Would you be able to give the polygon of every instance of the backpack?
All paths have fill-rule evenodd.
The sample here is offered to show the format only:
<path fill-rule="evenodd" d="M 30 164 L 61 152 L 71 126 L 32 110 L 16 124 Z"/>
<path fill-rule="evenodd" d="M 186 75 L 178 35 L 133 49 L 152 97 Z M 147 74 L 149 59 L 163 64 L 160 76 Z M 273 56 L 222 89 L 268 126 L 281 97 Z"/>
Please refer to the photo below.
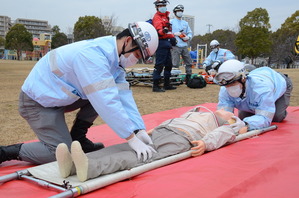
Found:
<path fill-rule="evenodd" d="M 202 88 L 206 87 L 206 83 L 207 84 L 204 78 L 202 77 L 204 76 L 199 75 L 195 75 L 194 77 L 193 75 L 187 84 L 188 87 L 191 88 Z"/>

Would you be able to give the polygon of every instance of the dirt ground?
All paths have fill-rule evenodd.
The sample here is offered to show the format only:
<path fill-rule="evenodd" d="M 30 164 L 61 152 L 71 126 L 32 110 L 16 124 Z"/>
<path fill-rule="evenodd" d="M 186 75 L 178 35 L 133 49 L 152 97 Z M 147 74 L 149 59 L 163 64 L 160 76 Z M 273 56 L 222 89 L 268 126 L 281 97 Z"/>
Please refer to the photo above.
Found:
<path fill-rule="evenodd" d="M 24 119 L 18 114 L 18 96 L 23 82 L 36 62 L 32 61 L 20 61 L 0 60 L 0 121 L 1 125 L 0 130 L 0 145 L 6 145 L 36 139 L 36 137 Z M 187 106 L 191 106 L 206 103 L 217 103 L 218 99 L 219 85 L 209 84 L 204 89 L 190 89 L 184 84 L 178 86 L 176 90 L 167 91 L 163 93 L 154 93 L 149 85 L 134 85 L 132 88 L 137 105 L 141 114 L 143 115 L 166 110 Z M 284 70 L 278 70 L 290 76 L 293 81 L 294 87 L 291 98 L 291 106 L 299 106 L 299 91 L 298 87 L 299 83 L 299 69 L 286 69 Z M 75 116 L 76 112 L 66 113 L 66 119 L 69 127 L 70 127 Z M 97 125 L 104 123 L 99 117 L 94 124 Z M 152 68 L 152 65 L 138 65 L 134 67 L 147 67 Z M 193 69 L 193 73 L 198 73 L 200 69 Z M 184 72 L 184 67 L 179 68 Z"/>

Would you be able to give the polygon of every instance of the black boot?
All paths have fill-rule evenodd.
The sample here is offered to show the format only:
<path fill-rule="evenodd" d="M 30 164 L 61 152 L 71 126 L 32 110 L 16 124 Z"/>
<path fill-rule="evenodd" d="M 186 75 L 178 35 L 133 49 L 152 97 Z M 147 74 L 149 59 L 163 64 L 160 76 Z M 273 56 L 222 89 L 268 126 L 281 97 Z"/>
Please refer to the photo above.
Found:
<path fill-rule="evenodd" d="M 11 160 L 21 160 L 19 156 L 19 152 L 21 147 L 23 143 L 19 144 L 17 144 L 6 146 L 0 146 L 0 165 L 3 162 Z"/>
<path fill-rule="evenodd" d="M 187 74 L 185 80 L 185 84 L 188 85 L 188 83 L 191 77 L 191 74 Z"/>
<path fill-rule="evenodd" d="M 165 92 L 165 90 L 160 87 L 159 84 L 159 78 L 158 80 L 154 80 L 153 83 L 153 92 Z"/>
<path fill-rule="evenodd" d="M 104 148 L 104 145 L 101 143 L 94 143 L 87 138 L 86 135 L 87 132 L 89 127 L 94 123 L 89 123 L 89 122 L 78 119 L 76 119 L 70 133 L 73 141 L 77 140 L 78 141 L 79 141 L 81 145 L 84 152 L 86 153 L 98 150 Z"/>
<path fill-rule="evenodd" d="M 173 90 L 177 88 L 173 86 L 170 84 L 170 78 L 169 77 L 167 78 L 168 77 L 164 78 L 164 89 L 167 90 Z"/>

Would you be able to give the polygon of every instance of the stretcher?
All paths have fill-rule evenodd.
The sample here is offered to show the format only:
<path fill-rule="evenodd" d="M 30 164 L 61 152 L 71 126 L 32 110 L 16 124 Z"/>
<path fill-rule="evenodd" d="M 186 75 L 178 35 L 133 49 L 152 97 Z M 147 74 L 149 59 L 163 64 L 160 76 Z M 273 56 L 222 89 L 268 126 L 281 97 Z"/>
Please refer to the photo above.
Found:
<path fill-rule="evenodd" d="M 26 170 L 18 171 L 14 173 L 0 177 L 0 183 L 2 183 L 17 179 L 22 179 L 33 182 L 41 186 L 55 190 L 62 191 L 62 193 L 52 196 L 52 198 L 61 198 L 76 197 L 104 187 L 111 184 L 127 179 L 128 179 L 154 169 L 171 164 L 191 157 L 191 150 L 186 152 L 182 153 L 159 160 L 140 166 L 133 168 L 129 170 L 120 171 L 113 174 L 106 175 L 98 177 L 99 178 L 89 180 L 85 182 L 78 182 L 75 176 L 71 176 L 65 179 L 60 176 L 57 162 L 49 163 L 35 167 L 30 168 Z M 259 135 L 265 132 L 277 129 L 277 125 L 274 125 L 264 129 L 251 131 L 247 133 L 239 135 L 233 143 L 255 136 Z"/>
<path fill-rule="evenodd" d="M 125 174 L 118 172 L 126 176 L 111 178 L 106 177 L 107 181 L 99 181 L 105 177 L 96 178 L 98 184 L 94 184 L 94 180 L 89 180 L 90 183 L 78 184 L 68 179 L 56 188 L 54 182 L 42 181 L 38 183 L 41 186 L 55 190 L 49 190 L 39 187 L 35 187 L 36 185 L 24 183 L 23 179 L 27 180 L 36 167 L 40 168 L 44 165 L 31 167 L 26 164 L 22 166 L 22 162 L 13 161 L 0 165 L 0 181 L 2 181 L 0 188 L 1 194 L 7 197 L 29 197 L 28 192 L 23 189 L 26 186 L 32 189 L 31 196 L 44 197 L 73 197 L 84 194 L 84 197 L 162 197 L 170 196 L 173 197 L 195 197 L 200 194 L 203 197 L 296 197 L 299 193 L 297 186 L 299 179 L 299 171 L 298 167 L 299 163 L 298 154 L 299 154 L 298 135 L 299 126 L 296 118 L 299 114 L 299 107 L 289 107 L 289 117 L 282 123 L 275 123 L 279 129 L 262 135 L 254 134 L 245 134 L 254 137 L 247 140 L 241 141 L 231 144 L 212 152 L 207 153 L 199 157 L 192 158 L 188 152 L 160 160 L 156 161 L 157 164 L 145 164 L 152 167 L 136 167 L 145 170 L 132 169 Z M 167 111 L 146 115 L 143 117 L 148 128 L 152 128 L 165 120 L 178 116 L 193 107 L 184 107 Z M 107 125 L 92 127 L 97 130 L 90 131 L 89 138 L 95 141 L 94 135 L 98 135 L 98 130 L 105 131 L 101 137 L 105 143 L 109 142 L 106 146 L 112 145 L 119 142 L 116 135 L 111 131 Z M 20 171 L 23 166 L 24 171 L 19 172 L 17 177 L 15 173 L 10 172 L 14 167 Z M 203 104 L 214 111 L 215 109 L 215 104 Z M 51 176 L 50 168 L 41 168 L 44 170 Z M 55 162 L 45 165 L 55 165 Z M 3 183 L 3 177 L 7 178 Z M 18 178 L 23 180 L 11 180 Z M 16 187 L 19 191 L 16 195 Z M 57 190 L 62 193 L 57 194 Z M 58 173 L 57 169 L 54 173 Z"/>
<path fill-rule="evenodd" d="M 198 73 L 203 76 L 207 84 L 215 84 L 213 80 L 215 76 L 216 75 L 210 75 L 204 71 Z"/>
<path fill-rule="evenodd" d="M 154 68 L 150 68 L 146 67 L 144 68 L 126 68 L 126 79 L 129 83 L 131 86 L 139 84 L 148 85 L 153 85 L 153 74 Z M 178 85 L 183 84 L 183 82 L 181 76 L 181 70 L 174 68 L 173 68 L 171 72 L 170 83 L 172 85 Z M 161 75 L 162 76 L 162 80 L 161 84 L 163 81 L 163 71 Z"/>

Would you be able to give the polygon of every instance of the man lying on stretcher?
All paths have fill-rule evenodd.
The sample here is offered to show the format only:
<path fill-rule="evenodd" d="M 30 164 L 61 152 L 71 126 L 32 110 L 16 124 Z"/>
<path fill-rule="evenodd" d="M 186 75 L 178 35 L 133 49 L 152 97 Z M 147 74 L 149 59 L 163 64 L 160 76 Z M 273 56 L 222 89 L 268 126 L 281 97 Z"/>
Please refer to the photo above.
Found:
<path fill-rule="evenodd" d="M 192 156 L 197 156 L 201 155 L 206 151 L 211 151 L 219 148 L 225 144 L 235 140 L 236 135 L 247 132 L 247 127 L 239 128 L 238 122 L 241 120 L 230 112 L 219 110 L 212 112 L 199 111 L 199 106 L 187 112 L 180 117 L 168 120 L 164 122 L 149 132 L 153 142 L 153 148 L 157 151 L 150 159 L 145 162 L 140 158 L 143 156 L 138 156 L 134 150 L 126 143 L 111 146 L 100 150 L 85 154 L 82 150 L 80 143 L 75 140 L 71 146 L 71 154 L 65 143 L 57 145 L 56 156 L 58 162 L 60 173 L 62 177 L 67 177 L 71 175 L 77 174 L 78 179 L 82 182 L 101 175 L 113 173 L 122 170 L 126 170 L 147 163 L 173 155 L 192 150 Z"/>

